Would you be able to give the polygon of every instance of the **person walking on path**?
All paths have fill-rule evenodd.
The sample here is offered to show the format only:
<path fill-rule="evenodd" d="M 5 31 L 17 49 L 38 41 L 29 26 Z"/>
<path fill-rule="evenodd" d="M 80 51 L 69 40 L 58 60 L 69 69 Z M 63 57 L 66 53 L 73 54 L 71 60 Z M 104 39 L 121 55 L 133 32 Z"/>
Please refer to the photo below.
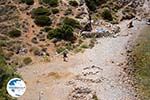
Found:
<path fill-rule="evenodd" d="M 67 57 L 68 59 L 67 52 L 63 52 L 63 59 L 66 63 L 67 61 Z"/>

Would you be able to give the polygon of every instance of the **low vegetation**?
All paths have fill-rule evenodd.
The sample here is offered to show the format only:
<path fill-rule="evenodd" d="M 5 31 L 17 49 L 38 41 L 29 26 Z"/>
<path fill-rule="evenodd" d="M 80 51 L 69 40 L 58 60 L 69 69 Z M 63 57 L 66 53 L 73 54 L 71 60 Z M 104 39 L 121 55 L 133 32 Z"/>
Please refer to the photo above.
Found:
<path fill-rule="evenodd" d="M 106 8 L 103 8 L 102 15 L 103 19 L 110 21 L 114 20 L 113 19 L 110 9 Z"/>
<path fill-rule="evenodd" d="M 58 6 L 59 0 L 42 0 L 42 2 L 51 6 L 54 7 Z"/>
<path fill-rule="evenodd" d="M 46 32 L 50 32 L 48 31 L 52 30 L 52 28 L 47 26 L 45 27 L 44 28 L 42 31 Z"/>
<path fill-rule="evenodd" d="M 61 40 L 73 41 L 74 39 L 74 34 L 73 33 L 75 28 L 79 28 L 80 26 L 79 22 L 71 18 L 66 17 L 66 19 L 65 17 L 60 27 L 54 29 L 49 31 L 48 36 L 47 35 L 48 39 L 52 39 L 55 38 Z"/>
<path fill-rule="evenodd" d="M 134 11 L 136 10 L 131 7 L 126 7 L 125 10 L 124 8 L 122 12 L 124 16 L 123 15 L 123 19 L 131 19 L 135 17 L 135 13 L 137 13 Z"/>
<path fill-rule="evenodd" d="M 29 57 L 27 57 L 23 59 L 23 63 L 26 65 L 30 64 L 32 61 L 33 60 Z"/>
<path fill-rule="evenodd" d="M 135 47 L 133 50 L 133 52 L 134 50 L 133 55 L 135 55 L 135 59 L 133 60 L 135 60 L 133 66 L 135 70 L 135 72 L 133 73 L 137 81 L 136 84 L 137 82 L 138 93 L 139 91 L 141 100 L 150 100 L 150 38 L 149 31 L 145 29 L 143 33 L 147 33 L 146 34 L 142 34 L 139 38 L 138 44 L 139 42 L 140 44 L 140 45 Z"/>
<path fill-rule="evenodd" d="M 86 4 L 91 11 L 96 11 L 97 7 L 106 1 L 107 0 L 85 0 Z"/>
<path fill-rule="evenodd" d="M 71 8 L 70 8 L 66 9 L 66 11 L 64 13 L 64 15 L 69 15 L 73 13 L 73 12 Z"/>
<path fill-rule="evenodd" d="M 78 6 L 78 2 L 75 0 L 70 0 L 69 3 L 71 6 L 77 7 Z"/>
<path fill-rule="evenodd" d="M 41 16 L 39 16 L 35 17 L 35 18 L 34 22 L 39 26 L 50 26 L 52 23 L 51 19 L 47 16 L 43 15 Z"/>
<path fill-rule="evenodd" d="M 9 36 L 13 38 L 20 37 L 21 35 L 21 31 L 17 29 L 14 29 L 9 32 L 8 33 Z"/>
<path fill-rule="evenodd" d="M 12 78 L 15 77 L 19 77 L 15 72 L 13 68 L 12 67 L 7 65 L 5 58 L 3 55 L 0 55 L 0 100 L 15 100 L 11 98 L 8 94 L 6 90 L 6 86 L 8 81 Z"/>
<path fill-rule="evenodd" d="M 86 49 L 90 47 L 86 44 L 82 44 L 81 47 L 81 48 Z"/>
<path fill-rule="evenodd" d="M 34 4 L 34 0 L 21 0 L 22 2 L 27 4 L 28 5 L 33 5 Z"/>
<path fill-rule="evenodd" d="M 66 17 L 65 17 L 62 23 L 63 24 L 68 25 L 74 28 L 80 28 L 81 27 L 79 23 L 79 22 L 72 18 Z"/>
<path fill-rule="evenodd" d="M 50 13 L 50 12 L 47 8 L 39 7 L 40 8 L 35 8 L 31 11 L 32 17 L 34 17 L 42 15 L 49 15 Z"/>
<path fill-rule="evenodd" d="M 59 9 L 55 8 L 54 8 L 50 10 L 53 12 L 51 13 L 55 14 L 59 13 Z"/>
<path fill-rule="evenodd" d="M 56 51 L 58 54 L 63 52 L 67 49 L 64 47 L 58 47 L 56 50 Z"/>
<path fill-rule="evenodd" d="M 95 100 L 99 100 L 98 99 L 97 95 L 93 95 L 93 99 Z"/>
<path fill-rule="evenodd" d="M 72 27 L 68 25 L 62 25 L 61 27 L 51 30 L 48 34 L 48 39 L 51 39 L 56 38 L 62 40 L 62 39 L 65 40 L 71 40 L 72 39 L 74 35 L 73 36 L 73 31 L 74 31 Z"/>

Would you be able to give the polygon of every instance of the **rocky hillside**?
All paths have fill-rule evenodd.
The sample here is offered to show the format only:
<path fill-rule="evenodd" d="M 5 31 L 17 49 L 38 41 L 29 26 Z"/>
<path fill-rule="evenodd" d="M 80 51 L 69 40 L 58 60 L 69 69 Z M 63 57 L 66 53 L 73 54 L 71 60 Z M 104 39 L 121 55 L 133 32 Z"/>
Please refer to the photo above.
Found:
<path fill-rule="evenodd" d="M 49 61 L 59 53 L 60 53 L 67 49 L 69 51 L 75 52 L 79 52 L 86 48 L 90 48 L 94 46 L 95 41 L 95 37 L 113 36 L 121 30 L 117 25 L 120 21 L 129 19 L 136 18 L 140 20 L 141 18 L 150 17 L 149 13 L 150 10 L 144 10 L 147 6 L 143 3 L 149 3 L 148 0 L 0 0 L 0 60 L 0 65 L 2 66 L 6 65 L 5 68 L 0 68 L 0 72 L 5 73 L 0 76 L 0 82 L 8 78 L 7 76 L 14 76 L 13 69 L 29 64 L 32 62 Z M 0 84 L 0 91 L 1 91 L 1 87 L 6 84 Z M 9 70 L 6 72 L 3 70 L 8 68 Z M 5 95 L 1 92 L 0 92 L 0 95 Z"/>
<path fill-rule="evenodd" d="M 83 41 L 81 35 L 88 37 L 95 36 L 93 33 L 97 36 L 100 37 L 104 35 L 109 36 L 107 35 L 111 34 L 118 32 L 119 28 L 111 24 L 115 24 L 125 19 L 129 19 L 134 18 L 137 14 L 138 18 L 147 16 L 147 13 L 143 13 L 143 9 L 142 8 L 145 0 L 86 0 L 4 0 L 6 1 L 0 0 L 0 41 L 0 46 L 5 53 L 5 57 L 11 65 L 14 64 L 20 66 L 25 65 L 23 64 L 29 63 L 33 60 L 43 57 L 54 56 L 56 51 L 60 52 L 67 48 L 71 50 L 74 48 L 78 48 Z M 102 31 L 101 27 L 105 27 Z M 24 61 L 26 58 L 28 62 Z M 101 31 L 105 33 L 103 35 Z M 91 43 L 87 44 L 91 46 Z M 100 34 L 97 35 L 98 31 Z M 100 25 L 102 23 L 105 25 Z M 83 46 L 86 47 L 88 46 Z M 18 61 L 19 58 L 19 63 Z"/>

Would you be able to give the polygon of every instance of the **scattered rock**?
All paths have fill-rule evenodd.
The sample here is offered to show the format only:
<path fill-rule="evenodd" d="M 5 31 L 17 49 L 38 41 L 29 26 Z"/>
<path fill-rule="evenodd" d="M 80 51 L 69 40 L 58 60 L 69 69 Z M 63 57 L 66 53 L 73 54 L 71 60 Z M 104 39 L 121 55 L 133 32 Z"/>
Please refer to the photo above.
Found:
<path fill-rule="evenodd" d="M 37 44 L 38 42 L 37 38 L 35 37 L 34 38 L 33 37 L 31 41 L 33 42 L 31 43 Z"/>
<path fill-rule="evenodd" d="M 25 55 L 28 51 L 28 49 L 26 48 L 20 48 L 19 53 L 20 54 Z"/>
<path fill-rule="evenodd" d="M 95 91 L 94 93 L 90 88 L 86 87 L 75 87 L 71 93 L 69 95 L 68 100 L 92 100 L 94 95 L 95 95 Z"/>

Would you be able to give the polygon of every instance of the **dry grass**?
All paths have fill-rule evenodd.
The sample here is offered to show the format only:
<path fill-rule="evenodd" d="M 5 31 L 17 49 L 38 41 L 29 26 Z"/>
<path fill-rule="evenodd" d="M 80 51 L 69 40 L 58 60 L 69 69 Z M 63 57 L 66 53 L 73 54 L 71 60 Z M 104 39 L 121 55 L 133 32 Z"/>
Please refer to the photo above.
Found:
<path fill-rule="evenodd" d="M 142 32 L 146 34 L 142 34 L 140 37 L 138 42 L 141 44 L 139 46 L 134 48 L 134 55 L 136 55 L 136 64 L 135 62 L 134 67 L 136 70 L 134 73 L 135 76 L 137 80 L 137 84 L 141 99 L 142 100 L 150 100 L 150 34 L 148 30 L 145 30 Z"/>

